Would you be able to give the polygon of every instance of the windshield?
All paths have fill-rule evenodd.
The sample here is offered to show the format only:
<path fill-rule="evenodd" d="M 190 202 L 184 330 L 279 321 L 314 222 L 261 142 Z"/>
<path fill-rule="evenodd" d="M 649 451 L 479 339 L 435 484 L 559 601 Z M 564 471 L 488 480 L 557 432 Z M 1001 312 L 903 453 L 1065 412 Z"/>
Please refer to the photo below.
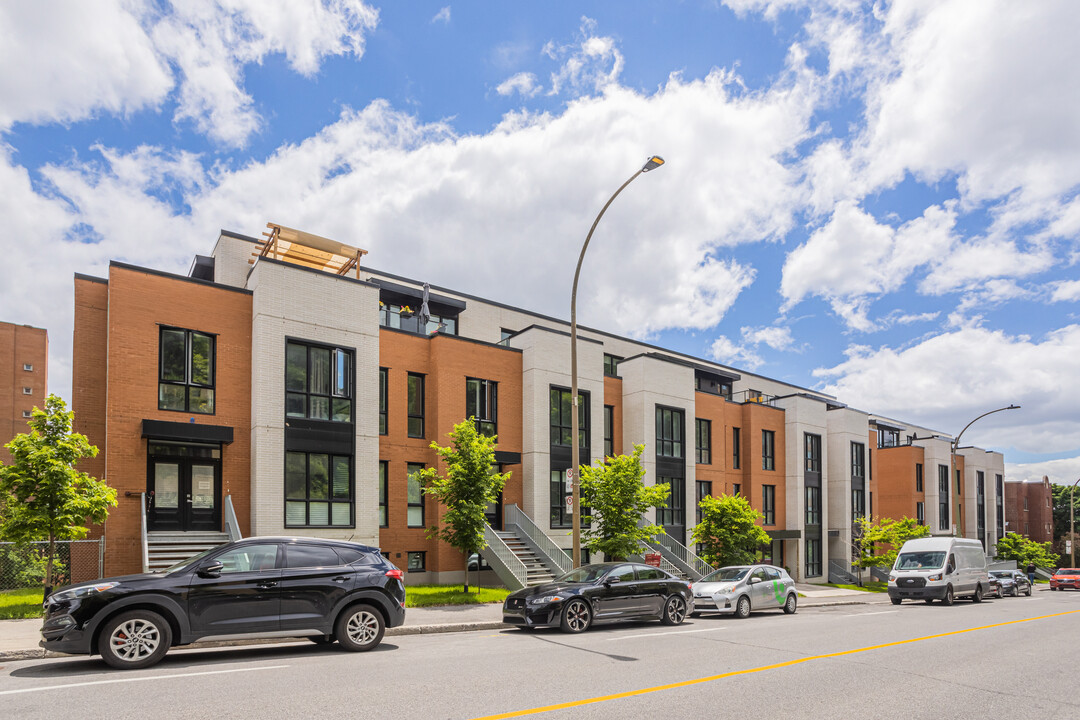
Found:
<path fill-rule="evenodd" d="M 210 553 L 218 549 L 215 547 L 198 554 L 190 558 L 181 561 L 174 565 L 159 571 L 160 573 L 167 574 L 181 570 L 191 566 L 198 562 Z"/>
<path fill-rule="evenodd" d="M 944 551 L 926 551 L 922 552 L 915 552 L 903 553 L 898 556 L 895 566 L 895 570 L 908 570 L 937 569 L 942 567 L 944 563 L 946 554 Z"/>
<path fill-rule="evenodd" d="M 571 571 L 556 579 L 556 582 L 589 583 L 594 582 L 604 575 L 613 566 L 602 564 L 595 564 L 591 565 L 586 565 Z"/>
<path fill-rule="evenodd" d="M 744 578 L 751 568 L 746 567 L 726 567 L 715 571 L 703 577 L 700 582 L 725 582 L 738 581 Z"/>
<path fill-rule="evenodd" d="M 1080 570 L 1073 568 L 1059 568 L 1055 574 L 1060 575 L 1076 575 L 1080 574 Z"/>
<path fill-rule="evenodd" d="M 995 577 L 1011 579 L 1012 573 L 1008 571 L 991 571 L 990 574 Z"/>

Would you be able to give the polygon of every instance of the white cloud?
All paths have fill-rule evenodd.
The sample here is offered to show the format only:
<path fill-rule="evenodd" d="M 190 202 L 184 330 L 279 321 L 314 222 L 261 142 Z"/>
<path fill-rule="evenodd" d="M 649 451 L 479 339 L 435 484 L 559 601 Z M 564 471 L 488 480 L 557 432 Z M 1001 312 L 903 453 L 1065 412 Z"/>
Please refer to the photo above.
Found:
<path fill-rule="evenodd" d="M 177 85 L 175 121 L 192 121 L 197 130 L 226 145 L 242 145 L 262 122 L 243 84 L 243 68 L 274 53 L 284 54 L 293 70 L 308 77 L 316 73 L 325 57 L 344 54 L 363 55 L 365 34 L 377 24 L 379 13 L 359 0 L 189 0 L 167 4 L 114 0 L 91 4 L 66 0 L 41 0 L 37 2 L 7 4 L 0 8 L 0 67 L 17 68 L 21 71 L 0 73 L 0 132 L 18 121 L 41 124 L 82 120 L 98 112 L 125 114 L 162 105 Z"/>
<path fill-rule="evenodd" d="M 741 334 L 744 341 L 758 345 L 763 344 L 775 350 L 788 350 L 794 342 L 790 327 L 781 326 L 759 327 L 761 328 L 745 327 L 741 328 Z"/>
<path fill-rule="evenodd" d="M 958 245 L 935 263 L 931 272 L 920 282 L 919 289 L 924 294 L 937 295 L 984 284 L 989 278 L 1023 278 L 1043 271 L 1055 265 L 1052 252 L 1045 248 L 1032 248 L 1026 251 L 1019 248 L 1015 242 L 994 238 L 978 238 L 969 242 Z"/>
<path fill-rule="evenodd" d="M 1054 284 L 1052 287 L 1051 302 L 1071 302 L 1080 300 L 1080 280 L 1074 280 L 1072 281 L 1062 281 Z"/>
<path fill-rule="evenodd" d="M 516 92 L 520 94 L 524 97 L 532 97 L 538 94 L 542 88 L 538 85 L 536 76 L 532 73 L 528 72 L 520 72 L 509 78 L 497 86 L 496 90 L 498 94 L 505 96 L 511 95 Z"/>
<path fill-rule="evenodd" d="M 562 64 L 558 71 L 552 73 L 550 95 L 557 95 L 564 92 L 574 95 L 588 94 L 601 91 L 616 84 L 624 65 L 624 59 L 613 38 L 596 35 L 597 23 L 592 19 L 583 17 L 577 42 L 563 45 L 550 41 L 543 47 L 543 54 Z"/>
<path fill-rule="evenodd" d="M 716 338 L 710 347 L 709 356 L 719 363 L 754 370 L 764 363 L 763 358 L 752 349 L 734 342 L 725 336 L 721 335 Z"/>
<path fill-rule="evenodd" d="M 979 446 L 1014 447 L 1031 453 L 1053 453 L 1075 449 L 1080 426 L 1073 399 L 1080 393 L 1080 326 L 1070 324 L 1039 339 L 971 326 L 933 336 L 906 348 L 852 346 L 847 352 L 848 359 L 834 367 L 815 370 L 814 374 L 825 381 L 823 390 L 856 407 L 870 409 L 884 415 L 908 419 L 948 433 L 957 433 L 973 418 L 990 409 L 1019 403 L 1023 409 L 989 416 L 969 432 L 971 442 Z"/>
<path fill-rule="evenodd" d="M 445 24 L 449 24 L 451 17 L 451 6 L 445 6 L 438 11 L 430 20 L 431 23 L 441 22 Z"/>
<path fill-rule="evenodd" d="M 1048 477 L 1051 483 L 1061 485 L 1072 485 L 1080 475 L 1080 456 L 1065 458 L 1039 462 L 1023 463 L 1006 463 L 1006 478 L 1010 480 L 1039 480 L 1044 477 Z"/>

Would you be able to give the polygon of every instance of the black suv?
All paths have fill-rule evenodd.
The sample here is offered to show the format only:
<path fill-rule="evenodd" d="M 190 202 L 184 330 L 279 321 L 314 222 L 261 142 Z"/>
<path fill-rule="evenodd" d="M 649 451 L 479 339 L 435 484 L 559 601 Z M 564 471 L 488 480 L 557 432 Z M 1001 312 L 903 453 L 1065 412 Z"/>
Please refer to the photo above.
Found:
<path fill-rule="evenodd" d="M 404 623 L 405 590 L 401 571 L 382 556 L 377 548 L 349 542 L 307 538 L 254 537 L 219 546 L 157 573 L 123 576 L 70 586 L 53 593 L 46 602 L 41 648 L 72 654 L 100 654 L 107 665 L 123 669 L 145 668 L 160 661 L 172 645 L 183 645 L 208 638 L 231 639 L 246 636 L 306 636 L 319 643 L 337 642 L 350 651 L 366 651 L 378 646 L 386 629 Z"/>

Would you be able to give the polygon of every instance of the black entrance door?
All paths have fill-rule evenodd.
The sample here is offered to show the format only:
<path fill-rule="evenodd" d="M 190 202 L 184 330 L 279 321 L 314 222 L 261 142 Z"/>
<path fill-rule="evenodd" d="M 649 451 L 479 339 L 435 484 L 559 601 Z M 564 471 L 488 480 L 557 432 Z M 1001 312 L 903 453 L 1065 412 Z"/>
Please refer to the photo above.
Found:
<path fill-rule="evenodd" d="M 495 502 L 488 505 L 485 510 L 485 515 L 488 525 L 495 530 L 502 530 L 503 526 L 503 493 L 499 492 Z"/>
<path fill-rule="evenodd" d="M 221 471 L 220 450 L 219 446 L 195 446 L 151 443 L 150 448 L 147 488 L 150 495 L 148 524 L 151 531 L 221 531 Z"/>

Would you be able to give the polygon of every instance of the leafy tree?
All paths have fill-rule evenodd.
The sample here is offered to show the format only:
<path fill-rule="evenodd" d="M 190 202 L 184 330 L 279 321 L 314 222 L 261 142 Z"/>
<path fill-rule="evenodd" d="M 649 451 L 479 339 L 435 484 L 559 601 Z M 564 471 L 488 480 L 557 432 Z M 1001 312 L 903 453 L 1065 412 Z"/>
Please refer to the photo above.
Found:
<path fill-rule="evenodd" d="M 1004 560 L 1015 560 L 1019 568 L 1024 568 L 1030 563 L 1043 567 L 1055 567 L 1059 560 L 1059 555 L 1051 550 L 1052 542 L 1038 543 L 1018 533 L 1010 532 L 997 541 L 997 558 Z"/>
<path fill-rule="evenodd" d="M 875 522 L 861 516 L 857 521 L 855 536 L 852 543 L 857 553 L 852 565 L 862 568 L 878 567 L 889 568 L 895 563 L 896 555 L 907 540 L 930 536 L 930 531 L 927 526 L 919 524 L 916 519 L 905 517 L 896 521 L 889 518 L 880 519 Z"/>
<path fill-rule="evenodd" d="M 80 539 L 87 535 L 87 523 L 104 523 L 110 507 L 117 506 L 116 491 L 75 467 L 81 459 L 96 457 L 98 450 L 81 434 L 72 432 L 73 415 L 59 396 L 50 394 L 45 401 L 45 411 L 35 408 L 29 424 L 32 431 L 18 435 L 6 445 L 12 457 L 11 465 L 0 465 L 0 539 L 21 543 L 48 540 L 48 551 L 43 580 L 45 598 L 52 592 L 57 540 Z"/>
<path fill-rule="evenodd" d="M 634 445 L 634 454 L 609 457 L 596 466 L 581 466 L 581 506 L 590 510 L 582 519 L 584 542 L 591 552 L 603 552 L 607 558 L 620 559 L 639 552 L 641 544 L 664 531 L 656 524 L 642 524 L 648 509 L 666 507 L 670 488 L 666 483 L 647 487 L 643 481 L 645 470 L 640 461 L 645 445 Z"/>
<path fill-rule="evenodd" d="M 486 547 L 484 532 L 486 525 L 485 510 L 489 504 L 495 502 L 511 473 L 494 473 L 496 437 L 488 437 L 477 432 L 475 418 L 470 418 L 455 425 L 449 434 L 451 445 L 443 448 L 433 441 L 430 447 L 436 451 L 446 465 L 446 475 L 441 477 L 433 467 L 424 468 L 415 474 L 424 488 L 424 493 L 436 497 L 445 507 L 442 528 L 435 524 L 428 529 L 428 536 L 441 539 L 462 552 L 466 558 Z M 469 592 L 467 566 L 463 591 Z"/>
<path fill-rule="evenodd" d="M 1070 527 L 1070 486 L 1051 484 L 1054 538 L 1062 538 L 1068 535 Z M 1074 505 L 1074 518 L 1080 526 L 1080 486 L 1071 498 Z"/>
<path fill-rule="evenodd" d="M 701 521 L 693 530 L 692 539 L 701 546 L 700 556 L 710 564 L 717 567 L 754 563 L 761 547 L 770 542 L 770 537 L 758 524 L 765 517 L 752 506 L 743 496 L 722 495 L 718 497 L 708 496 L 700 500 Z"/>

